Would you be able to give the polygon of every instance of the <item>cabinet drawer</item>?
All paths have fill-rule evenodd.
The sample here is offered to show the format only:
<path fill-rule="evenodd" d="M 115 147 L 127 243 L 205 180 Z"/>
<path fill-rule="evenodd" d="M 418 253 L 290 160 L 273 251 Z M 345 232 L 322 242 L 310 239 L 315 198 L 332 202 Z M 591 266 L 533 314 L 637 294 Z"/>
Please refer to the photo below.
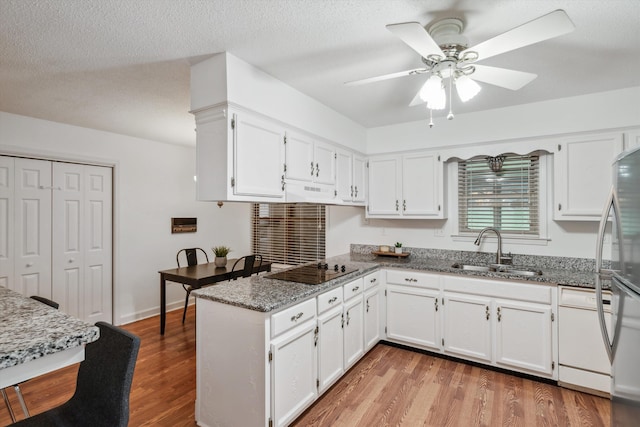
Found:
<path fill-rule="evenodd" d="M 272 337 L 280 334 L 315 317 L 316 311 L 316 303 L 315 298 L 313 298 L 284 310 L 271 316 L 271 325 Z"/>
<path fill-rule="evenodd" d="M 363 280 L 364 279 L 360 278 L 353 281 L 343 285 L 344 295 L 344 302 L 355 296 L 362 293 L 364 286 Z"/>
<path fill-rule="evenodd" d="M 439 289 L 440 285 L 440 278 L 438 275 L 416 272 L 405 270 L 387 270 L 387 283 L 400 285 L 421 287 L 435 289 Z"/>
<path fill-rule="evenodd" d="M 368 290 L 376 286 L 380 283 L 380 273 L 381 272 L 378 271 L 368 274 L 364 277 L 364 290 Z"/>
<path fill-rule="evenodd" d="M 560 293 L 559 300 L 559 305 L 569 307 L 595 310 L 597 309 L 596 296 L 595 290 L 591 289 L 584 289 L 570 288 L 562 286 L 558 288 Z M 611 312 L 611 292 L 605 290 L 603 293 L 604 308 L 605 312 Z"/>
<path fill-rule="evenodd" d="M 322 313 L 327 310 L 331 308 L 335 307 L 341 304 L 343 300 L 343 289 L 339 287 L 318 296 L 317 299 L 318 314 Z"/>

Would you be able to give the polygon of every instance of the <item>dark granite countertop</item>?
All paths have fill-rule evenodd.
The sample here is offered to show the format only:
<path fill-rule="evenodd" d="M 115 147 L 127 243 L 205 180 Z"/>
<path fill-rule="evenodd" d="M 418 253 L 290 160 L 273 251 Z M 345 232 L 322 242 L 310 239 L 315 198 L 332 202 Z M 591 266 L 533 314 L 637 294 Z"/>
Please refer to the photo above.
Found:
<path fill-rule="evenodd" d="M 33 360 L 54 353 L 72 348 L 92 342 L 99 338 L 99 328 L 87 323 L 9 289 L 0 286 L 0 370 Z"/>
<path fill-rule="evenodd" d="M 352 253 L 329 258 L 328 264 L 344 264 L 357 271 L 319 285 L 309 285 L 267 278 L 268 274 L 224 283 L 194 291 L 194 296 L 262 312 L 270 312 L 299 302 L 346 283 L 363 275 L 381 268 L 410 269 L 418 271 L 500 279 L 552 285 L 563 285 L 590 288 L 594 288 L 595 273 L 589 270 L 591 261 L 572 258 L 562 259 L 547 257 L 514 256 L 515 265 L 542 271 L 542 275 L 524 276 L 505 273 L 469 271 L 451 267 L 454 263 L 459 262 L 481 265 L 491 263 L 493 255 L 452 251 L 417 250 L 406 258 L 386 257 L 371 254 L 371 247 L 352 246 Z"/>

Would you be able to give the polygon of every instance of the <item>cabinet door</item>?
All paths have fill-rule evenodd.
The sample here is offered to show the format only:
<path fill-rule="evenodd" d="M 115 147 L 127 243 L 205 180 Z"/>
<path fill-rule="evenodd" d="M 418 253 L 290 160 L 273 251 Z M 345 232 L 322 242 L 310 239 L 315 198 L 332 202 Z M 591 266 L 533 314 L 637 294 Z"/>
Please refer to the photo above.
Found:
<path fill-rule="evenodd" d="M 334 147 L 329 144 L 318 142 L 316 141 L 314 145 L 314 153 L 315 171 L 313 179 L 315 183 L 326 184 L 335 184 L 336 180 L 335 176 L 336 174 L 335 170 L 336 158 L 336 151 Z"/>
<path fill-rule="evenodd" d="M 551 306 L 506 300 L 496 300 L 496 362 L 499 366 L 510 367 L 535 373 L 551 376 L 553 372 L 552 367 L 553 358 L 552 349 L 552 316 Z"/>
<path fill-rule="evenodd" d="M 342 376 L 344 371 L 343 366 L 344 351 L 343 334 L 343 309 L 340 305 L 318 317 L 318 367 L 319 393 L 323 392 Z"/>
<path fill-rule="evenodd" d="M 365 158 L 355 155 L 353 157 L 353 201 L 356 202 L 361 203 L 365 202 L 366 196 L 366 162 Z"/>
<path fill-rule="evenodd" d="M 287 426 L 310 404 L 314 401 L 317 395 L 316 378 L 317 380 L 316 359 L 315 334 L 316 322 L 311 320 L 303 325 L 292 330 L 272 341 L 271 348 L 273 358 L 271 363 L 272 411 L 276 426 Z"/>
<path fill-rule="evenodd" d="M 286 168 L 285 177 L 289 179 L 312 182 L 315 176 L 314 147 L 314 141 L 303 135 L 288 131 L 286 134 L 285 155 L 286 161 Z"/>
<path fill-rule="evenodd" d="M 379 289 L 377 286 L 365 292 L 364 299 L 364 341 L 365 351 L 366 351 L 373 347 L 380 339 L 380 300 Z"/>
<path fill-rule="evenodd" d="M 438 300 L 439 292 L 426 289 L 392 285 L 388 285 L 387 290 L 387 338 L 431 349 L 440 349 L 440 329 Z"/>
<path fill-rule="evenodd" d="M 588 135 L 570 139 L 560 144 L 554 156 L 554 220 L 582 220 L 599 221 L 602 210 L 612 183 L 611 165 L 613 160 L 622 150 L 622 133 L 617 133 Z"/>
<path fill-rule="evenodd" d="M 442 173 L 442 164 L 439 159 L 439 155 L 431 153 L 404 155 L 402 166 L 402 214 L 406 216 L 428 216 L 436 218 L 442 218 L 442 206 L 441 199 L 442 193 L 441 184 L 443 180 Z"/>
<path fill-rule="evenodd" d="M 235 116 L 234 139 L 234 194 L 248 196 L 263 196 L 278 199 L 284 197 L 283 182 L 282 178 L 284 167 L 283 149 L 284 135 L 283 129 L 271 122 L 253 116 L 246 113 L 240 113 Z"/>
<path fill-rule="evenodd" d="M 490 298 L 476 296 L 456 294 L 445 292 L 444 297 L 444 352 L 451 354 L 484 362 L 492 362 L 492 341 L 491 326 L 492 306 Z"/>
<path fill-rule="evenodd" d="M 371 215 L 400 216 L 400 211 L 399 188 L 400 190 L 400 162 L 398 157 L 384 157 L 386 158 L 369 159 L 369 167 L 368 200 L 367 215 Z"/>
<path fill-rule="evenodd" d="M 35 295 L 51 298 L 51 209 L 52 185 L 51 162 L 46 161 L 16 158 L 14 179 L 15 187 L 14 217 L 15 231 L 14 235 L 15 243 L 14 281 L 12 289 L 26 296 Z"/>
<path fill-rule="evenodd" d="M 346 370 L 354 364 L 364 353 L 364 336 L 363 313 L 363 300 L 362 293 L 346 302 L 344 306 L 344 369 Z"/>
<path fill-rule="evenodd" d="M 336 168 L 336 184 L 337 198 L 344 202 L 351 202 L 352 200 L 353 187 L 352 178 L 353 175 L 352 170 L 352 155 L 349 151 L 339 150 L 337 151 Z"/>

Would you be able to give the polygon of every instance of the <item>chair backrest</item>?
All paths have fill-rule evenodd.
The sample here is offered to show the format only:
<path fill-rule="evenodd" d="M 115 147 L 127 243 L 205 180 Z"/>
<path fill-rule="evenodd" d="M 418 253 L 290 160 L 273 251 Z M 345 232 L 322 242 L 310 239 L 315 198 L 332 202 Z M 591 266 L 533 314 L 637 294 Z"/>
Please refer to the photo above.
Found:
<path fill-rule="evenodd" d="M 255 274 L 259 273 L 259 269 L 262 264 L 262 256 L 258 254 L 253 254 L 251 255 L 244 256 L 236 260 L 232 268 L 232 273 L 236 271 L 241 271 L 240 275 L 233 278 L 233 273 L 231 278 L 235 279 L 238 277 L 248 277 L 252 275 L 254 266 L 259 267 Z M 237 270 L 241 261 L 243 261 L 243 266 L 242 270 Z M 256 261 L 258 264 L 256 266 Z"/>
<path fill-rule="evenodd" d="M 36 295 L 34 295 L 30 297 L 30 298 L 40 302 L 49 306 L 55 309 L 59 309 L 59 304 L 56 302 L 46 298 Z"/>
<path fill-rule="evenodd" d="M 82 425 L 91 426 L 118 426 L 127 427 L 129 418 L 129 398 L 135 365 L 140 345 L 140 338 L 124 330 L 105 322 L 96 322 L 100 330 L 100 336 L 98 340 L 85 346 L 85 360 L 80 364 L 75 395 L 64 405 L 82 421 Z"/>
<path fill-rule="evenodd" d="M 208 264 L 209 260 L 207 253 L 201 248 L 186 248 L 178 251 L 176 255 L 176 262 L 178 267 L 181 267 L 180 262 L 180 255 L 184 252 L 188 266 L 198 265 L 198 252 L 202 252 Z"/>

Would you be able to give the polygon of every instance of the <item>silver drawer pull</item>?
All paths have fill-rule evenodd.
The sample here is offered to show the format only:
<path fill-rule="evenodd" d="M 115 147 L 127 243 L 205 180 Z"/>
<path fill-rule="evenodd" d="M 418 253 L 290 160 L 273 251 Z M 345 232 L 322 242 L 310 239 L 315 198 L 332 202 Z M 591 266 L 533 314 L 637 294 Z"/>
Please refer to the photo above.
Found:
<path fill-rule="evenodd" d="M 294 322 L 295 322 L 300 319 L 303 315 L 303 312 L 299 312 L 299 313 L 291 317 L 291 321 Z"/>
<path fill-rule="evenodd" d="M 329 304 L 332 304 L 337 301 L 337 297 L 333 296 L 335 297 L 333 297 L 330 299 L 328 301 Z"/>
<path fill-rule="evenodd" d="M 352 288 L 352 292 L 355 292 L 359 290 L 359 286 L 354 286 L 356 287 Z"/>
<path fill-rule="evenodd" d="M 410 282 L 417 282 L 417 279 L 411 278 L 405 278 L 405 281 Z"/>
<path fill-rule="evenodd" d="M 378 280 L 376 278 L 372 278 L 370 281 L 370 283 L 374 283 Z"/>

